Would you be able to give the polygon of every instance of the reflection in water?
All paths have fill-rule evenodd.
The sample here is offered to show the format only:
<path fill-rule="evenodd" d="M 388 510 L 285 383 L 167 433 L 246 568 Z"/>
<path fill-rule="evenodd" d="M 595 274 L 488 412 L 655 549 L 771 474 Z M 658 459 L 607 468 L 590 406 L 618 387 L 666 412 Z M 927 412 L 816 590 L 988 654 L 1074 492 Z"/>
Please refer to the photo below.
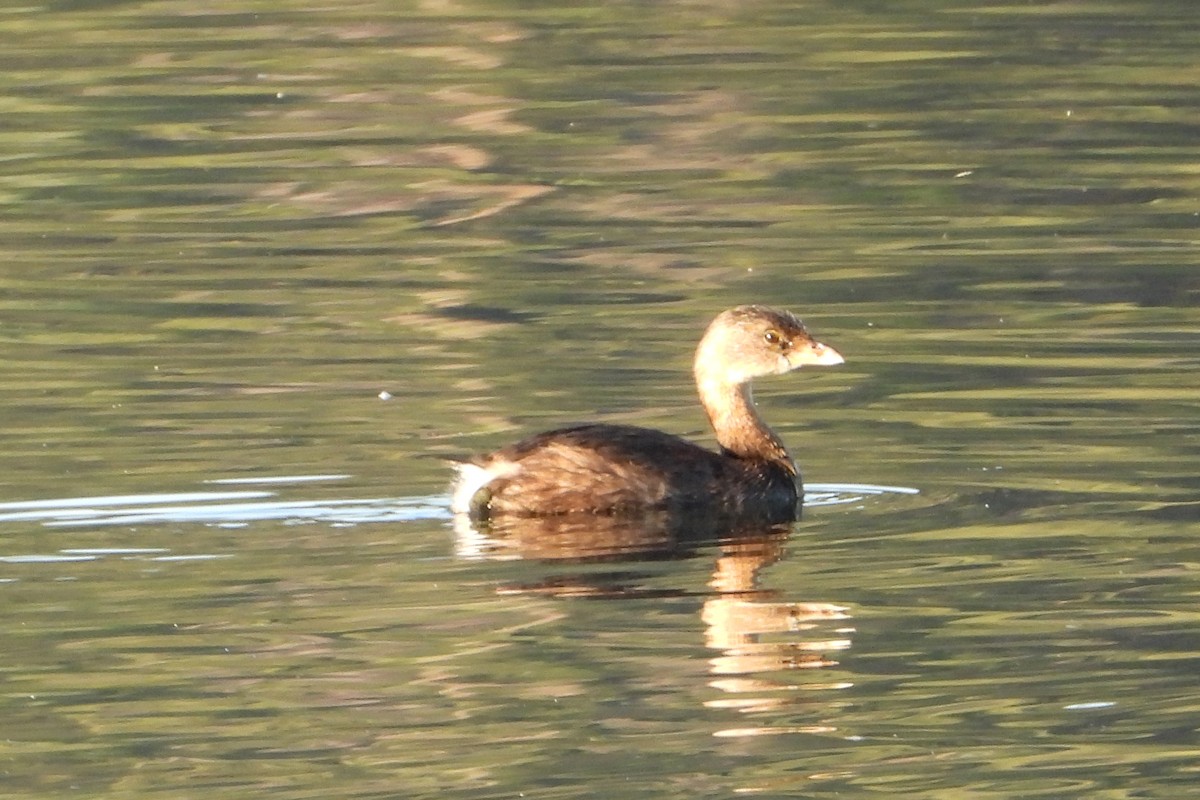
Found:
<path fill-rule="evenodd" d="M 536 517 L 506 516 L 478 525 L 465 514 L 455 515 L 456 550 L 459 556 L 465 558 L 558 560 L 575 561 L 650 559 L 677 559 L 690 557 L 697 546 L 732 539 L 765 535 L 786 525 L 764 526 L 712 516 L 671 513 L 664 510 L 648 510 L 640 514 L 614 515 L 577 514 Z"/>
<path fill-rule="evenodd" d="M 683 558 L 691 553 L 697 545 L 710 544 L 730 539 L 745 540 L 756 530 L 789 529 L 786 525 L 756 527 L 752 522 L 699 515 L 672 514 L 659 510 L 648 510 L 639 516 L 569 515 L 542 517 L 511 517 L 490 521 L 478 527 L 467 515 L 454 515 L 455 553 L 461 558 L 560 560 L 646 558 L 654 556 Z M 805 485 L 804 507 L 835 506 L 861 503 L 869 497 L 884 495 L 918 495 L 920 490 L 907 487 L 861 484 L 814 483 Z"/>
<path fill-rule="evenodd" d="M 457 515 L 454 521 L 458 556 L 473 559 L 530 559 L 559 564 L 694 558 L 705 545 L 717 547 L 717 556 L 700 613 L 706 647 L 719 653 L 709 660 L 710 685 L 726 696 L 704 702 L 708 708 L 737 710 L 742 713 L 786 712 L 797 703 L 795 691 L 840 690 L 852 685 L 846 682 L 808 680 L 801 686 L 786 677 L 798 669 L 815 670 L 837 665 L 832 655 L 851 646 L 848 608 L 821 601 L 792 602 L 782 598 L 780 591 L 760 586 L 763 570 L 780 559 L 792 525 L 691 516 L 657 511 L 635 516 L 572 515 L 530 518 L 504 517 L 478 527 L 465 515 Z M 631 573 L 576 572 L 545 577 L 536 582 L 502 586 L 501 593 L 537 594 L 561 598 L 628 598 L 673 592 L 641 588 Z M 917 492 L 897 487 L 853 486 L 820 486 L 815 493 L 824 505 L 859 501 L 871 494 Z M 819 720 L 803 725 L 738 727 L 719 730 L 714 735 L 726 737 L 837 730 L 822 712 Z"/>
<path fill-rule="evenodd" d="M 794 702 L 791 691 L 798 688 L 795 684 L 770 677 L 780 671 L 823 668 L 837 665 L 829 653 L 849 648 L 851 628 L 842 624 L 831 631 L 832 637 L 812 632 L 826 630 L 828 623 L 850 619 L 847 607 L 821 602 L 789 602 L 778 599 L 779 592 L 758 586 L 762 569 L 777 560 L 782 552 L 783 537 L 767 537 L 728 543 L 722 547 L 710 585 L 718 594 L 706 600 L 702 612 L 707 646 L 722 653 L 710 660 L 711 685 L 731 696 L 706 702 L 707 707 L 733 709 L 746 713 L 773 711 Z M 789 732 L 827 732 L 834 729 L 825 724 L 803 726 L 737 728 L 718 731 L 718 736 L 742 736 Z M 851 685 L 844 683 L 806 683 L 805 689 L 841 689 Z"/>

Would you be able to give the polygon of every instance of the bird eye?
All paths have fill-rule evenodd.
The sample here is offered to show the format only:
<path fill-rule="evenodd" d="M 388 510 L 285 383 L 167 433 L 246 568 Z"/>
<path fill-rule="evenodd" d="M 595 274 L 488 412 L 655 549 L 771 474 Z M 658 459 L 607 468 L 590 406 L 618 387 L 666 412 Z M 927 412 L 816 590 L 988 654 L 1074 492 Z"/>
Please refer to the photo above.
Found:
<path fill-rule="evenodd" d="M 777 330 L 772 329 L 764 332 L 764 340 L 771 345 L 778 345 L 783 342 L 783 338 Z"/>

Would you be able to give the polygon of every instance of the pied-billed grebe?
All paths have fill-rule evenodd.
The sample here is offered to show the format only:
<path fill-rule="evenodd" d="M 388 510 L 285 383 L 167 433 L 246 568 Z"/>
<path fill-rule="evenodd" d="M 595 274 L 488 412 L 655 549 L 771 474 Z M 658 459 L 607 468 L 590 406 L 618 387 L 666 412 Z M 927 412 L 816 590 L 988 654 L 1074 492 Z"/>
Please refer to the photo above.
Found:
<path fill-rule="evenodd" d="M 503 514 L 538 516 L 577 512 L 616 513 L 659 508 L 682 512 L 705 511 L 793 518 L 798 497 L 798 470 L 780 438 L 760 419 L 752 399 L 749 382 L 760 376 L 785 373 L 805 365 L 836 365 L 844 362 L 839 352 L 814 340 L 799 319 L 791 313 L 751 304 L 726 310 L 713 320 L 700 342 L 694 359 L 694 374 L 700 397 L 721 449 L 717 453 L 661 431 L 625 425 L 583 424 L 538 434 L 458 466 L 458 477 L 453 488 L 452 511 L 482 518 Z"/>

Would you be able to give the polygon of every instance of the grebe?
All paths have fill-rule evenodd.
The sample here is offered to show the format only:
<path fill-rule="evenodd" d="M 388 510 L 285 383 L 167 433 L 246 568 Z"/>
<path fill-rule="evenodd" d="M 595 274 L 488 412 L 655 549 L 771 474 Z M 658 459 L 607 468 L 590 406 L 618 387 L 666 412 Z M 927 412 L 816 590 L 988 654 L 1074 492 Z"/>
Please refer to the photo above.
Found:
<path fill-rule="evenodd" d="M 767 375 L 782 374 L 805 365 L 837 365 L 845 361 L 837 351 L 814 340 L 800 320 L 791 313 L 753 304 L 725 310 L 712 321 L 698 345 L 694 361 L 694 375 L 701 401 L 721 449 L 718 453 L 657 430 L 617 424 L 583 424 L 540 433 L 457 466 L 458 475 L 453 488 L 452 511 L 480 520 L 502 515 L 545 516 L 572 513 L 623 513 L 657 509 L 686 513 L 710 511 L 724 514 L 792 520 L 801 493 L 799 471 L 783 443 L 758 415 L 751 395 L 750 380 Z"/>

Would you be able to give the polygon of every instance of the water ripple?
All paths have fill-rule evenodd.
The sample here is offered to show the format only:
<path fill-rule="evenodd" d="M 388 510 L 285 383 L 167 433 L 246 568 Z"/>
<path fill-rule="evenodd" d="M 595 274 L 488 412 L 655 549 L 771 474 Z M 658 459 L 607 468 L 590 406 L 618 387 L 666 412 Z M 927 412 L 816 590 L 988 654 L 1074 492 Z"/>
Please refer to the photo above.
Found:
<path fill-rule="evenodd" d="M 0 522 L 37 522 L 50 527 L 195 523 L 223 527 L 243 527 L 254 522 L 273 520 L 297 524 L 321 522 L 337 526 L 376 522 L 406 522 L 450 517 L 447 500 L 443 496 L 388 498 L 306 500 L 275 500 L 276 492 L 261 491 L 211 491 L 176 493 L 152 493 L 0 503 Z M 293 484 L 335 479 L 344 476 L 291 476 L 281 477 L 209 481 L 214 484 Z M 88 557 L 84 552 L 75 557 Z"/>

